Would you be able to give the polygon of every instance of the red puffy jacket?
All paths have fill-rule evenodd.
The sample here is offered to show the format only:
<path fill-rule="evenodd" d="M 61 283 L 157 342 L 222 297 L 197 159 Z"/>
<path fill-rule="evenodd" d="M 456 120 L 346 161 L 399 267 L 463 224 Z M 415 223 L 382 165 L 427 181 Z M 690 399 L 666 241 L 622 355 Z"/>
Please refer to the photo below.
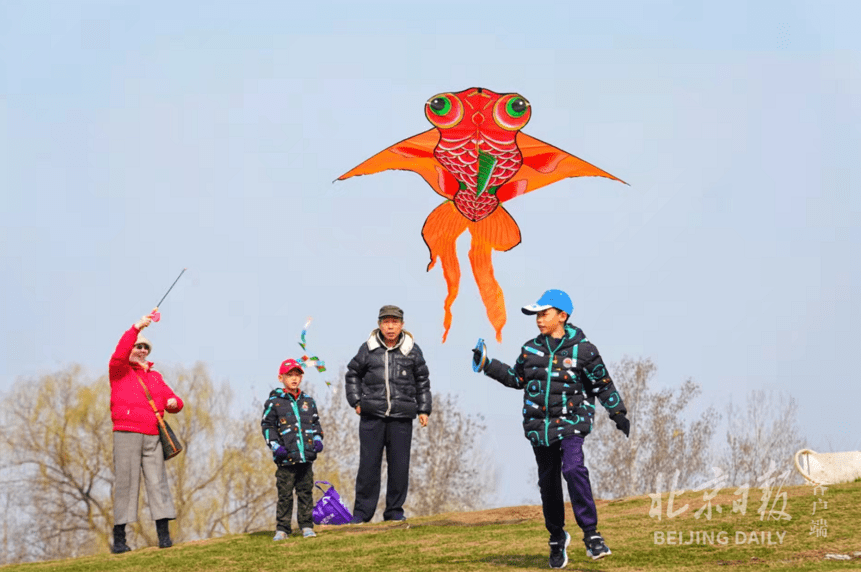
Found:
<path fill-rule="evenodd" d="M 147 367 L 129 360 L 139 332 L 133 325 L 121 338 L 110 361 L 109 368 L 109 376 L 111 387 L 111 414 L 114 431 L 125 431 L 157 436 L 158 430 L 156 418 L 139 379 L 145 383 L 159 412 L 163 417 L 167 400 L 173 397 L 177 402 L 177 407 L 166 409 L 172 413 L 178 413 L 183 407 L 183 402 L 163 380 L 162 375 L 152 369 L 152 362 L 148 362 Z"/>

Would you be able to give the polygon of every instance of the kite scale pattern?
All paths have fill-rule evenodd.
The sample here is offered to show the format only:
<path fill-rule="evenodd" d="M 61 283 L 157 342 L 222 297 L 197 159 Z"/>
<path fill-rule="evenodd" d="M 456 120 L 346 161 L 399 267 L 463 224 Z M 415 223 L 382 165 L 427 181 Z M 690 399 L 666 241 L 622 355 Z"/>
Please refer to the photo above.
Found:
<path fill-rule="evenodd" d="M 495 330 L 497 341 L 501 341 L 506 317 L 503 292 L 494 275 L 491 257 L 493 251 L 508 251 L 521 242 L 519 226 L 502 205 L 505 201 L 569 177 L 598 176 L 624 182 L 612 175 L 562 150 L 527 135 L 521 131 L 531 117 L 531 104 L 518 93 L 498 93 L 482 88 L 470 88 L 462 91 L 438 94 L 425 103 L 425 115 L 434 128 L 390 146 L 341 176 L 338 180 L 390 170 L 408 170 L 419 174 L 445 201 L 430 213 L 421 232 L 430 252 L 429 270 L 440 260 L 447 287 L 447 294 L 444 304 L 444 343 L 450 329 L 452 318 L 451 307 L 459 291 L 460 269 L 456 249 L 457 238 L 466 230 L 471 234 L 470 265 L 489 320 Z"/>

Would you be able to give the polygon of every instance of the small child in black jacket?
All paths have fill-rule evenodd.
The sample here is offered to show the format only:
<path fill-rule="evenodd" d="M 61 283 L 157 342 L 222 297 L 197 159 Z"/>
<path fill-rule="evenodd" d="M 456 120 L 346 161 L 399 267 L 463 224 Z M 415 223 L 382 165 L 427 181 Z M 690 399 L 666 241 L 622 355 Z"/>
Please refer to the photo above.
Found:
<path fill-rule="evenodd" d="M 286 540 L 291 533 L 291 524 L 293 505 L 293 492 L 295 488 L 298 503 L 297 520 L 305 538 L 314 537 L 312 514 L 313 508 L 312 490 L 314 485 L 312 463 L 323 449 L 323 435 L 315 400 L 299 389 L 304 371 L 297 360 L 289 359 L 281 363 L 278 378 L 285 387 L 273 390 L 265 403 L 261 425 L 264 437 L 273 454 L 273 459 L 277 466 L 276 477 L 278 496 L 276 511 L 276 532 L 273 541 Z"/>
<path fill-rule="evenodd" d="M 624 405 L 596 348 L 579 329 L 566 323 L 574 307 L 569 296 L 561 290 L 547 290 L 537 303 L 522 308 L 524 314 L 536 316 L 539 335 L 524 344 L 513 368 L 495 359 L 485 364 L 481 349 L 474 350 L 474 367 L 508 387 L 524 390 L 523 423 L 525 434 L 532 444 L 538 470 L 539 484 L 546 527 L 550 533 L 550 568 L 563 568 L 568 562 L 567 551 L 571 536 L 564 530 L 565 510 L 560 474 L 566 479 L 576 521 L 582 530 L 588 556 L 596 560 L 611 553 L 597 529 L 597 513 L 582 449 L 584 437 L 591 431 L 595 409 L 594 402 L 596 397 L 619 429 L 628 435 L 630 426 Z"/>

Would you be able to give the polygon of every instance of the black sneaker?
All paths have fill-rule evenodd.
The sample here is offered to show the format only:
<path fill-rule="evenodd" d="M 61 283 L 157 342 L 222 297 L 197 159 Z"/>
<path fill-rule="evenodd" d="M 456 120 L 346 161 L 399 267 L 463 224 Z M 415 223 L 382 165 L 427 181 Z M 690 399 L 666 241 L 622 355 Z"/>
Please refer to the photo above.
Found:
<path fill-rule="evenodd" d="M 588 556 L 595 560 L 602 558 L 611 554 L 610 550 L 606 545 L 601 535 L 596 532 L 596 533 L 584 539 L 587 555 Z"/>
<path fill-rule="evenodd" d="M 567 548 L 570 543 L 571 538 L 569 533 L 565 532 L 565 539 L 554 541 L 552 538 L 549 542 L 550 552 L 549 564 L 550 568 L 560 569 L 565 567 L 568 563 Z"/>

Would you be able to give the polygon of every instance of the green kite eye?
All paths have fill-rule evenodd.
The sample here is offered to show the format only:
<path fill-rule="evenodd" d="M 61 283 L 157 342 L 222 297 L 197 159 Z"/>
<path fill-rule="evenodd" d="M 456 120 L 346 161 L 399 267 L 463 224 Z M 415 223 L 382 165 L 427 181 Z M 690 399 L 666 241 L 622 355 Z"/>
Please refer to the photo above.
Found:
<path fill-rule="evenodd" d="M 526 101 L 522 98 L 518 97 L 519 98 L 514 98 L 509 101 L 506 106 L 506 110 L 509 115 L 513 117 L 520 117 L 526 112 L 528 105 Z"/>
<path fill-rule="evenodd" d="M 528 101 L 517 93 L 504 95 L 496 102 L 493 109 L 493 117 L 497 125 L 508 131 L 516 131 L 524 127 L 531 117 L 531 107 Z"/>
<path fill-rule="evenodd" d="M 442 93 L 436 95 L 425 103 L 425 116 L 436 128 L 445 129 L 451 128 L 459 124 L 463 117 L 464 110 L 463 105 L 459 98 L 455 95 L 451 93 Z"/>
<path fill-rule="evenodd" d="M 430 100 L 429 106 L 433 113 L 439 116 L 443 116 L 447 114 L 451 109 L 451 104 L 450 100 L 446 97 L 437 97 Z"/>

